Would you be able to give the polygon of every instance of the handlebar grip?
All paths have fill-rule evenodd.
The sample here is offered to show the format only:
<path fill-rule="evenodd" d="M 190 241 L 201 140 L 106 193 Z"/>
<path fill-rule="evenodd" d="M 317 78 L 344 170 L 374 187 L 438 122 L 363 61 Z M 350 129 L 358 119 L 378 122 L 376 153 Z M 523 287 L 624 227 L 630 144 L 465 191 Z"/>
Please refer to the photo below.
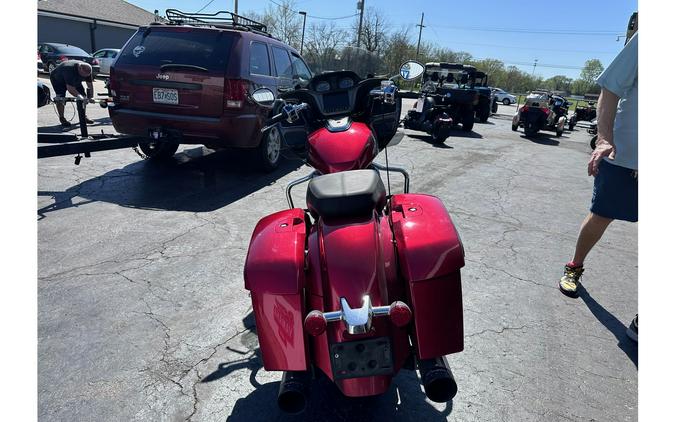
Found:
<path fill-rule="evenodd" d="M 284 113 L 280 113 L 276 115 L 267 120 L 266 125 L 266 126 L 270 126 L 280 122 L 284 119 Z"/>

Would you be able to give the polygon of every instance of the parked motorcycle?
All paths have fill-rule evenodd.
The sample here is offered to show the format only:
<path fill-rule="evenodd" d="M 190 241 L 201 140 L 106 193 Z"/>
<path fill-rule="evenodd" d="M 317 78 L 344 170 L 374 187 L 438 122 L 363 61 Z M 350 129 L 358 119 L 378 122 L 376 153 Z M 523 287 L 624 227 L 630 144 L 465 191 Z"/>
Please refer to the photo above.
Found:
<path fill-rule="evenodd" d="M 440 94 L 437 90 L 438 85 L 443 83 L 437 73 L 430 73 L 428 78 L 425 78 L 418 97 L 411 111 L 410 109 L 403 121 L 404 127 L 407 129 L 416 130 L 425 132 L 431 136 L 433 143 L 440 144 L 444 142 L 450 134 L 451 129 L 453 125 L 453 120 L 450 116 L 450 104 L 446 101 L 445 94 Z M 408 61 L 401 66 L 400 74 L 404 79 L 413 80 L 422 75 L 425 71 L 425 66 L 415 61 Z M 410 75 L 415 75 L 415 78 L 409 78 Z M 411 73 L 412 68 L 415 72 Z"/>
<path fill-rule="evenodd" d="M 271 106 L 274 115 L 263 130 L 276 127 L 287 144 L 307 157 L 307 162 L 315 171 L 287 185 L 286 194 L 290 209 L 261 218 L 253 232 L 244 268 L 245 288 L 250 291 L 264 367 L 270 371 L 283 371 L 277 403 L 284 412 L 299 413 L 305 409 L 313 376 L 322 371 L 347 397 L 375 396 L 386 392 L 393 378 L 403 367 L 418 368 L 426 396 L 436 402 L 447 402 L 456 394 L 457 386 L 444 355 L 463 351 L 463 317 L 460 270 L 464 263 L 463 247 L 454 225 L 442 202 L 435 196 L 409 193 L 409 178 L 405 170 L 372 162 L 379 152 L 399 141 L 403 134 L 397 133 L 401 102 L 391 81 L 375 78 L 361 79 L 351 71 L 323 73 L 312 78 L 307 87 L 285 92 L 275 99 L 272 91 L 262 88 L 251 94 L 257 103 Z M 392 171 L 404 175 L 404 194 L 388 194 L 379 174 Z M 305 210 L 294 206 L 290 189 L 308 180 Z"/>
<path fill-rule="evenodd" d="M 568 107 L 571 103 L 561 96 L 555 95 L 547 91 L 532 91 L 526 98 L 525 103 L 516 113 L 513 118 L 512 125 L 512 130 L 517 131 L 519 127 L 523 127 L 526 136 L 532 136 L 541 130 L 548 130 L 555 131 L 557 137 L 561 136 L 564 130 L 567 120 Z"/>

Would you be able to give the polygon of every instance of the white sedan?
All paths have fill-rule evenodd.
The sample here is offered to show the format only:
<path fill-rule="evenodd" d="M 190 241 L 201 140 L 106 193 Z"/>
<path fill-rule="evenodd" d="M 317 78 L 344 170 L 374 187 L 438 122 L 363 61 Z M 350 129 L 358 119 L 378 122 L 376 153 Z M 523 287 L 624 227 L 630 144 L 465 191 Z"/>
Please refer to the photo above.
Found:
<path fill-rule="evenodd" d="M 113 64 L 120 50 L 120 49 L 108 49 L 99 50 L 93 53 L 93 57 L 97 59 L 99 63 L 100 67 L 100 73 L 109 74 L 111 65 Z"/>
<path fill-rule="evenodd" d="M 517 102 L 517 97 L 499 88 L 492 88 L 493 95 L 495 96 L 498 102 L 502 102 L 505 105 L 509 105 Z"/>

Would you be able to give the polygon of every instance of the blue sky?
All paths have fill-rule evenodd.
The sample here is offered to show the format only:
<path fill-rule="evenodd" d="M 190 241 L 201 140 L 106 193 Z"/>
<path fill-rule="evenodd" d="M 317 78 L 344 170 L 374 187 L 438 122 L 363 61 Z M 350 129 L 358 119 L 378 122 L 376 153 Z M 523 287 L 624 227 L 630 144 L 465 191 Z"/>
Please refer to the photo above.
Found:
<path fill-rule="evenodd" d="M 637 9 L 637 0 L 566 0 L 562 2 L 517 0 L 448 1 L 400 0 L 365 0 L 366 8 L 375 7 L 383 12 L 393 29 L 408 28 L 412 39 L 416 39 L 421 12 L 425 12 L 423 39 L 458 51 L 467 51 L 477 58 L 494 58 L 516 66 L 531 74 L 535 60 L 539 61 L 534 74 L 547 78 L 559 74 L 576 79 L 586 59 L 598 58 L 606 67 L 622 47 L 624 39 L 616 40 L 618 34 L 624 34 L 629 15 Z M 311 17 L 339 17 L 356 13 L 356 1 L 299 0 L 295 2 L 296 9 L 308 12 L 307 24 L 319 20 Z M 166 8 L 176 8 L 187 11 L 197 11 L 207 4 L 210 0 L 186 0 L 176 1 L 154 0 L 126 0 L 152 12 L 157 8 L 162 14 Z M 269 0 L 239 0 L 239 13 L 245 15 L 247 11 L 262 11 L 273 2 Z M 234 10 L 234 0 L 214 0 L 202 11 Z M 353 18 L 334 21 L 339 26 L 349 28 Z"/>

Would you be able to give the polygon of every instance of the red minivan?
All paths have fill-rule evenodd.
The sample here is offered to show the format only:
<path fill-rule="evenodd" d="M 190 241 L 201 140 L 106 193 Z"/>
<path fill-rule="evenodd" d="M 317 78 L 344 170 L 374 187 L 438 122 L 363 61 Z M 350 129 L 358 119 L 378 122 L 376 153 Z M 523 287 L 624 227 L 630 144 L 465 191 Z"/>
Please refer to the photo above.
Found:
<path fill-rule="evenodd" d="M 142 151 L 151 158 L 164 158 L 173 156 L 180 144 L 201 144 L 214 149 L 229 147 L 256 149 L 256 155 L 263 169 L 270 171 L 276 168 L 280 162 L 281 136 L 277 130 L 271 130 L 262 137 L 260 131 L 267 117 L 267 111 L 253 102 L 248 94 L 261 87 L 266 87 L 275 92 L 305 84 L 312 76 L 311 71 L 296 50 L 267 34 L 265 25 L 228 12 L 219 12 L 214 14 L 188 15 L 178 11 L 166 10 L 169 22 L 140 27 L 124 46 L 110 70 L 110 90 L 114 105 L 109 108 L 113 125 L 118 132 L 125 134 L 147 136 L 153 139 L 152 143 L 140 145 Z"/>

